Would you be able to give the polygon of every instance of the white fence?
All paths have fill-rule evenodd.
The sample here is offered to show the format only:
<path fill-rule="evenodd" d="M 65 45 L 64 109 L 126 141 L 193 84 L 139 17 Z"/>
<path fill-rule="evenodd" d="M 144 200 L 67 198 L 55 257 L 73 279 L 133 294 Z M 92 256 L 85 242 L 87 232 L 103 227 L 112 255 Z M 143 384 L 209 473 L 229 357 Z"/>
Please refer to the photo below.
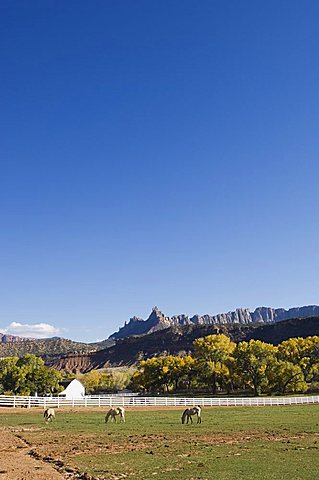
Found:
<path fill-rule="evenodd" d="M 141 407 L 181 407 L 199 405 L 208 407 L 219 406 L 274 406 L 304 404 L 312 404 L 319 403 L 319 396 L 274 397 L 218 398 L 211 398 L 205 397 L 201 398 L 159 397 L 123 396 L 86 396 L 80 399 L 67 399 L 59 397 L 43 397 L 21 396 L 0 396 L 0 407 L 24 407 L 28 408 L 35 407 L 40 407 L 44 408 L 49 407 L 108 407 L 112 406 Z"/>

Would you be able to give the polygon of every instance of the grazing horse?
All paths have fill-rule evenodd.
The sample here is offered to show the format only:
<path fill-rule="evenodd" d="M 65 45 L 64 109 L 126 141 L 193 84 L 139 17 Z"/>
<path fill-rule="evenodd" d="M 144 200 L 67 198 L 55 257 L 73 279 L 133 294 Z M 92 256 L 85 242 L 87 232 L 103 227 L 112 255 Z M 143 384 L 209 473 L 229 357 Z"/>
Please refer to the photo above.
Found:
<path fill-rule="evenodd" d="M 44 412 L 44 417 L 45 421 L 53 421 L 51 420 L 55 419 L 55 412 L 53 408 L 47 408 Z"/>
<path fill-rule="evenodd" d="M 122 407 L 117 407 L 115 408 L 111 408 L 107 413 L 105 417 L 105 423 L 107 423 L 110 417 L 111 421 L 116 422 L 116 416 L 119 415 L 120 417 L 120 422 L 121 420 L 124 424 L 125 422 L 125 409 Z"/>
<path fill-rule="evenodd" d="M 201 408 L 199 405 L 192 408 L 186 408 L 183 413 L 181 419 L 183 424 L 184 424 L 186 420 L 187 425 L 189 422 L 193 423 L 192 415 L 197 415 L 197 424 L 200 423 L 201 423 Z"/>

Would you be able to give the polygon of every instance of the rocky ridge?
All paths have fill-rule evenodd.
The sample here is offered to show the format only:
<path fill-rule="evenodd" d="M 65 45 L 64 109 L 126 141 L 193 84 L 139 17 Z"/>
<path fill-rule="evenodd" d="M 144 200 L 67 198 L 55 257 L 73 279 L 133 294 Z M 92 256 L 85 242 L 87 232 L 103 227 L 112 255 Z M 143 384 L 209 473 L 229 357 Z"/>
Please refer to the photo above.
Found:
<path fill-rule="evenodd" d="M 239 308 L 234 311 L 213 315 L 206 314 L 204 315 L 195 315 L 191 317 L 185 314 L 177 315 L 170 317 L 164 315 L 158 307 L 154 307 L 149 317 L 145 321 L 139 317 L 132 317 L 128 323 L 125 322 L 124 326 L 120 328 L 118 332 L 113 333 L 109 338 L 116 339 L 124 338 L 133 335 L 143 335 L 174 326 L 195 325 L 211 325 L 234 324 L 268 323 L 272 323 L 295 318 L 302 318 L 314 316 L 319 316 L 319 306 L 314 305 L 310 306 L 297 307 L 286 310 L 282 308 L 275 309 L 271 307 L 258 307 L 252 312 L 247 308 Z"/>

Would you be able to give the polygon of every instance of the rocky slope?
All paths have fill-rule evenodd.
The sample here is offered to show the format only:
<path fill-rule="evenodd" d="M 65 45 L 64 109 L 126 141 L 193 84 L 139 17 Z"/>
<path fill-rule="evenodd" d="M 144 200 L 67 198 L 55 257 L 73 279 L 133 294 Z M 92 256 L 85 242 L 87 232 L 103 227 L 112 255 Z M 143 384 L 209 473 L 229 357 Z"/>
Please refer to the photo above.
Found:
<path fill-rule="evenodd" d="M 138 317 L 132 317 L 128 323 L 125 322 L 124 326 L 120 328 L 118 332 L 113 333 L 110 338 L 118 339 L 127 337 L 133 335 L 141 335 L 168 328 L 172 326 L 195 325 L 245 324 L 258 323 L 269 323 L 281 321 L 293 318 L 299 318 L 315 316 L 319 316 L 319 306 L 306 306 L 293 308 L 286 310 L 282 308 L 276 309 L 269 307 L 258 307 L 252 312 L 247 308 L 239 308 L 231 312 L 214 315 L 195 315 L 191 317 L 183 314 L 170 317 L 166 316 L 156 307 L 153 308 L 151 313 L 146 321 Z"/>
<path fill-rule="evenodd" d="M 212 334 L 223 333 L 229 335 L 232 340 L 236 342 L 253 339 L 258 339 L 275 344 L 292 337 L 304 337 L 312 335 L 319 335 L 319 317 L 310 317 L 308 318 L 295 318 L 267 324 L 254 323 L 244 324 L 233 323 L 216 325 L 201 325 L 190 324 L 182 326 L 178 325 L 156 331 L 150 334 L 139 336 L 131 336 L 117 341 L 115 345 L 109 348 L 83 355 L 68 355 L 52 363 L 55 368 L 71 373 L 84 372 L 109 366 L 130 365 L 135 364 L 140 360 L 165 353 L 176 354 L 192 351 L 193 347 L 193 341 L 197 338 Z"/>
<path fill-rule="evenodd" d="M 16 341 L 4 343 L 0 343 L 0 357 L 15 356 L 20 357 L 28 353 L 43 357 L 45 361 L 52 361 L 59 358 L 63 355 L 70 353 L 74 353 L 77 355 L 96 351 L 110 346 L 114 344 L 114 341 L 107 340 L 99 343 L 83 343 L 57 337 L 45 339 L 30 339 L 24 338 L 20 341 Z"/>

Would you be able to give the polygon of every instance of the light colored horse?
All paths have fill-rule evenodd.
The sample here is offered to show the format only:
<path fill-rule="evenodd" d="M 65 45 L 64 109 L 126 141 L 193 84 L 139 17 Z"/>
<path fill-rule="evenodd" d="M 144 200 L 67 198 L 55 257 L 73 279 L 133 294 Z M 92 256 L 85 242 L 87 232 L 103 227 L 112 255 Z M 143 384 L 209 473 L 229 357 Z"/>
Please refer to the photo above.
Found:
<path fill-rule="evenodd" d="M 199 405 L 192 408 L 186 408 L 183 413 L 181 419 L 183 424 L 184 424 L 186 420 L 187 425 L 189 422 L 193 423 L 192 415 L 197 415 L 197 424 L 200 423 L 201 423 L 201 408 Z"/>
<path fill-rule="evenodd" d="M 55 419 L 55 412 L 53 408 L 47 408 L 44 412 L 44 417 L 45 421 L 53 421 L 51 420 Z"/>
<path fill-rule="evenodd" d="M 120 422 L 121 420 L 124 424 L 125 422 L 125 409 L 122 407 L 117 407 L 115 408 L 111 408 L 107 413 L 105 417 L 105 423 L 107 423 L 110 417 L 111 421 L 116 422 L 116 416 L 119 415 L 120 417 Z"/>

